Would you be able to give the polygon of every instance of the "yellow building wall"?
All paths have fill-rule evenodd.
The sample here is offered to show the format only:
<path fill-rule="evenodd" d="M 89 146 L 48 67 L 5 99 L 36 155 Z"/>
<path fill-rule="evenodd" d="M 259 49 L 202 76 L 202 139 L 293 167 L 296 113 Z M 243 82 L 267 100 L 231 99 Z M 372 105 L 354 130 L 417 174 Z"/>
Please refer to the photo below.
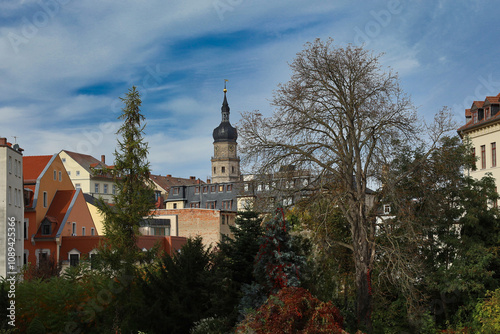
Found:
<path fill-rule="evenodd" d="M 476 179 L 480 179 L 488 173 L 492 174 L 496 181 L 497 187 L 500 181 L 500 157 L 499 153 L 500 145 L 500 123 L 496 123 L 467 132 L 467 135 L 475 149 L 475 155 L 477 159 L 476 164 L 476 171 L 469 171 L 470 175 Z M 496 143 L 496 166 L 492 166 L 493 159 L 492 154 L 492 143 Z M 485 145 L 485 168 L 482 168 L 481 146 Z"/>
<path fill-rule="evenodd" d="M 96 230 L 96 235 L 104 235 L 104 218 L 102 214 L 99 211 L 97 207 L 87 202 L 87 205 L 94 223 Z M 87 235 L 91 235 L 89 230 Z"/>

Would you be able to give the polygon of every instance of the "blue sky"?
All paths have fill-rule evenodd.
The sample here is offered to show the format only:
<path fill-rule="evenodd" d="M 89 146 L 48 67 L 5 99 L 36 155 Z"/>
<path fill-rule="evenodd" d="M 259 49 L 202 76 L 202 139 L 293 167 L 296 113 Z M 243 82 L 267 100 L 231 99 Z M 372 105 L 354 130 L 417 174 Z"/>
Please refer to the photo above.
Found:
<path fill-rule="evenodd" d="M 122 1 L 70 0 L 2 0 L 0 7 L 0 135 L 13 141 L 15 136 L 27 155 L 53 154 L 65 149 L 93 155 L 97 159 L 104 153 L 111 164 L 116 143 L 117 117 L 122 106 L 118 97 L 123 96 L 135 84 L 143 95 L 142 110 L 147 119 L 146 138 L 150 147 L 149 161 L 155 174 L 207 178 L 210 174 L 210 161 L 213 151 L 212 130 L 219 124 L 224 79 L 228 79 L 228 95 L 232 124 L 237 125 L 241 111 L 258 110 L 266 116 L 273 112 L 269 102 L 278 84 L 288 81 L 291 74 L 288 64 L 309 40 L 332 37 L 338 45 L 361 44 L 377 53 L 385 53 L 380 62 L 399 73 L 402 88 L 411 96 L 422 118 L 429 120 L 443 106 L 450 107 L 461 125 L 464 121 L 464 111 L 472 102 L 500 92 L 500 27 L 496 14 L 500 9 L 498 1 L 444 0 L 440 1 L 406 0 L 371 1 L 279 0 L 271 1 L 253 0 Z"/>

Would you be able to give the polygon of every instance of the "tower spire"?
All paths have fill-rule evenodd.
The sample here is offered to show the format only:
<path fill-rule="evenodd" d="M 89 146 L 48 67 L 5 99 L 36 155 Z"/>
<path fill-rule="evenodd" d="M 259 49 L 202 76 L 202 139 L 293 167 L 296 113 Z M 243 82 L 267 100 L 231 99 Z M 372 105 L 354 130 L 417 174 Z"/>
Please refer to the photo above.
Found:
<path fill-rule="evenodd" d="M 226 88 L 226 82 L 229 80 L 225 79 L 224 82 L 224 90 L 223 88 L 224 96 L 223 103 L 221 108 L 222 118 L 222 122 L 229 122 L 229 120 L 230 108 L 229 108 L 226 96 L 227 89 Z"/>

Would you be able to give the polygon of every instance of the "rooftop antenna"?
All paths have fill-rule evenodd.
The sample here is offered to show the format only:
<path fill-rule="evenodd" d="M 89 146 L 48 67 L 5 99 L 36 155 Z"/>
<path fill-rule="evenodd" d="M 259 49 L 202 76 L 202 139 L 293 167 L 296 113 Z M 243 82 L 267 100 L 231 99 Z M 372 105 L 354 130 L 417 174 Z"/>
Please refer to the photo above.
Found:
<path fill-rule="evenodd" d="M 17 143 L 17 136 L 13 136 L 14 140 L 15 138 L 15 143 Z"/>

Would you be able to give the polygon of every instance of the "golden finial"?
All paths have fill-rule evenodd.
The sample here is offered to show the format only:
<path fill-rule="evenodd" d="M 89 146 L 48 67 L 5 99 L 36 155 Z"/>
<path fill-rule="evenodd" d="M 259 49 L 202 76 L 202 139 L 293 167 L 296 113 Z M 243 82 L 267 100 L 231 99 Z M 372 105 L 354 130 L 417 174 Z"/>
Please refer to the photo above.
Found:
<path fill-rule="evenodd" d="M 228 80 L 229 79 L 225 79 L 224 82 L 224 87 L 223 92 L 226 93 L 227 91 L 226 87 L 226 83 Z"/>

